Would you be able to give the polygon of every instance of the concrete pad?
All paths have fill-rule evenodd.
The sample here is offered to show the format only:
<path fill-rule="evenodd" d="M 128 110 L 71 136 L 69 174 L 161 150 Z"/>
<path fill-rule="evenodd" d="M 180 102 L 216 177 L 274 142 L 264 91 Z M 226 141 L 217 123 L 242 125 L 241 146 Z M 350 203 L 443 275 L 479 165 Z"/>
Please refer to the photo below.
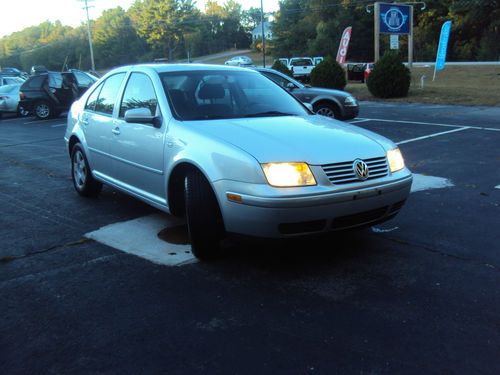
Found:
<path fill-rule="evenodd" d="M 432 176 L 428 176 L 420 174 L 413 174 L 413 181 L 411 189 L 411 193 L 415 192 L 433 189 L 438 189 L 450 187 L 453 187 L 454 185 L 450 180 L 445 178 Z"/>
<path fill-rule="evenodd" d="M 165 214 L 153 214 L 128 221 L 111 224 L 103 227 L 95 231 L 85 234 L 85 237 L 89 238 L 124 252 L 144 258 L 154 263 L 169 266 L 178 266 L 196 261 L 191 251 L 191 246 L 189 245 L 170 243 L 159 238 L 158 234 L 167 227 L 175 227 L 184 224 L 181 220 Z"/>

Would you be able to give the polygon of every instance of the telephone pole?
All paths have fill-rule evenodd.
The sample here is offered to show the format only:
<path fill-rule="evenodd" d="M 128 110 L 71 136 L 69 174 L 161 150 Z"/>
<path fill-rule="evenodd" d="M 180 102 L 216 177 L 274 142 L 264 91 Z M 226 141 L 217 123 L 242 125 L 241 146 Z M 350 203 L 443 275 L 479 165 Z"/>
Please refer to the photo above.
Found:
<path fill-rule="evenodd" d="M 263 0 L 261 0 L 261 23 L 262 41 L 262 47 L 263 61 L 263 65 L 264 69 L 266 67 L 265 54 L 265 48 L 266 50 L 265 41 L 265 36 L 264 19 Z"/>
<path fill-rule="evenodd" d="M 87 29 L 90 52 L 91 62 L 92 71 L 95 71 L 94 53 L 93 52 L 92 38 L 90 26 L 89 8 L 91 8 L 94 6 L 89 6 L 88 3 L 89 1 L 91 2 L 95 0 L 79 0 L 77 1 L 83 2 L 86 4 L 85 5 L 82 9 L 86 10 L 87 24 Z"/>

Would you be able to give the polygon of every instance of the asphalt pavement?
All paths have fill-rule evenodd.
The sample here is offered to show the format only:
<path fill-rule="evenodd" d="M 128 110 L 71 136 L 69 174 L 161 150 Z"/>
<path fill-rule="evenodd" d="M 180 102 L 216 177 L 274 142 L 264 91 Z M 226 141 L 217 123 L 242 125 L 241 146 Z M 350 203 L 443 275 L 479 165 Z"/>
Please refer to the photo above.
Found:
<path fill-rule="evenodd" d="M 106 186 L 97 200 L 78 197 L 71 183 L 69 157 L 63 141 L 65 119 L 3 118 L 0 125 L 0 374 L 309 374 L 499 374 L 500 366 L 500 108 L 362 102 L 360 116 L 351 123 L 380 133 L 399 143 L 409 168 L 422 179 L 435 177 L 448 182 L 442 186 L 427 185 L 412 193 L 401 213 L 391 221 L 369 229 L 287 242 L 230 242 L 225 257 L 210 263 L 190 261 L 171 266 L 151 261 L 88 238 L 88 234 L 107 226 L 158 215 L 158 211 Z M 153 236 L 167 244 L 171 237 Z"/>

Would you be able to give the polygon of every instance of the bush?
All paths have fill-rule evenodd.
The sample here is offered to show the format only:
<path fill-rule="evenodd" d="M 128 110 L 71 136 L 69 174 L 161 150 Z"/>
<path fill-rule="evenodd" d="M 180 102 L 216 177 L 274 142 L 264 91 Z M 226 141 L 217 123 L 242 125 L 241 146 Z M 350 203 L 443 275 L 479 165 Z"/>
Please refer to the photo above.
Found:
<path fill-rule="evenodd" d="M 401 58 L 397 52 L 389 51 L 376 63 L 368 78 L 367 83 L 368 88 L 372 95 L 376 97 L 383 98 L 403 97 L 407 96 L 409 90 L 411 79 L 411 75 L 409 70 L 403 63 Z"/>
<path fill-rule="evenodd" d="M 310 78 L 312 86 L 343 90 L 347 84 L 346 79 L 345 72 L 341 65 L 331 57 L 327 57 L 319 64 L 312 70 Z"/>
<path fill-rule="evenodd" d="M 284 65 L 281 61 L 277 60 L 273 63 L 271 69 L 278 71 L 291 77 L 293 77 L 293 72 Z"/>

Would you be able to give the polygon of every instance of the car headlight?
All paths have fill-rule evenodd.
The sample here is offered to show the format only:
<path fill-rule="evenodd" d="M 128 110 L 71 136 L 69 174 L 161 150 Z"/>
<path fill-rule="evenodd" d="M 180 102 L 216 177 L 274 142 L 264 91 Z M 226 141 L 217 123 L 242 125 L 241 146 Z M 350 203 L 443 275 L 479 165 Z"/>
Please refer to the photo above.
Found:
<path fill-rule="evenodd" d="M 344 99 L 344 105 L 353 107 L 356 106 L 357 106 L 357 102 L 355 98 L 351 96 L 349 96 Z"/>
<path fill-rule="evenodd" d="M 268 163 L 262 164 L 263 171 L 269 184 L 276 187 L 288 187 L 307 186 L 316 185 L 315 179 L 309 167 L 306 163 L 295 163 L 297 162 L 289 163 L 282 162 L 280 163 Z"/>
<path fill-rule="evenodd" d="M 387 158 L 389 163 L 390 171 L 393 172 L 399 171 L 405 167 L 404 160 L 401 151 L 398 149 L 400 148 L 397 148 L 387 151 Z"/>

